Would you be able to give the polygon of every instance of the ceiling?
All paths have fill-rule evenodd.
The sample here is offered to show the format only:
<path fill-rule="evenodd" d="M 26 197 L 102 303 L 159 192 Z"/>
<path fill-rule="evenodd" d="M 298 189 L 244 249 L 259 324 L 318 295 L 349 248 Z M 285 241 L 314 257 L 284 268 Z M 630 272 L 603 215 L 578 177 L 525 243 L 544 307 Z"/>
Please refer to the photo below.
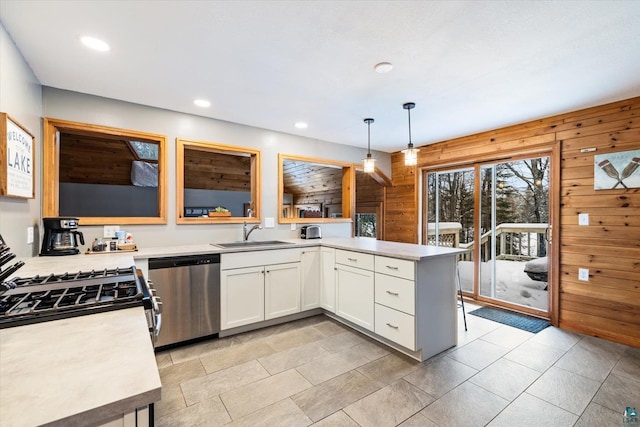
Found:
<path fill-rule="evenodd" d="M 376 119 L 371 126 L 371 148 L 390 152 L 403 149 L 408 141 L 407 111 L 402 108 L 404 102 L 416 102 L 411 114 L 412 142 L 418 146 L 640 95 L 640 1 L 157 1 L 46 1 L 1 0 L 0 19 L 39 80 L 44 85 L 254 126 L 331 142 L 367 147 L 366 116 Z M 111 44 L 107 54 L 88 50 L 78 42 L 81 35 L 93 35 Z M 385 61 L 393 63 L 393 70 L 385 75 L 374 72 L 374 64 Z M 195 98 L 209 99 L 212 106 L 204 109 L 192 104 Z M 295 129 L 294 122 L 307 121 L 308 129 Z"/>

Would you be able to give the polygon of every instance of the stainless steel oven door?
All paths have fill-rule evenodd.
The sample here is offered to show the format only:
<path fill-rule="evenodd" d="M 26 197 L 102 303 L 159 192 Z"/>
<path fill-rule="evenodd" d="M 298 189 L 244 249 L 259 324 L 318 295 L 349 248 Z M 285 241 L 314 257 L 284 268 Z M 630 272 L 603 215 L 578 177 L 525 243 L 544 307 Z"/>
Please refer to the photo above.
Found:
<path fill-rule="evenodd" d="M 156 290 L 151 281 L 147 280 L 145 285 L 148 286 L 151 303 L 151 307 L 146 309 L 145 311 L 151 339 L 154 346 L 155 347 L 162 325 L 162 302 L 156 294 Z"/>

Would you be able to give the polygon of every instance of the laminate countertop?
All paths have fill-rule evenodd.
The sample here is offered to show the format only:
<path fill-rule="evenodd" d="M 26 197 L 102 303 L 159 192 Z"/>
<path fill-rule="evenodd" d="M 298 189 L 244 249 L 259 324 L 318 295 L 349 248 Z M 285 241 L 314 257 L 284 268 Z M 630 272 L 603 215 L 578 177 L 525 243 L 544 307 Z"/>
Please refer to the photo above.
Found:
<path fill-rule="evenodd" d="M 5 427 L 14 426 L 55 425 L 89 425 L 109 420 L 159 400 L 161 396 L 161 384 L 143 307 L 125 309 L 5 329 L 0 330 L 0 425 Z"/>
<path fill-rule="evenodd" d="M 161 399 L 161 384 L 143 306 L 125 309 L 4 329 L 0 329 L 0 425 L 4 427 L 46 425 L 73 426 L 94 425 L 105 422 Z M 15 274 L 23 277 L 71 271 L 133 266 L 134 262 L 131 254 L 108 254 L 102 255 L 82 255 L 62 257 L 37 257 L 26 259 L 26 265 Z"/>
<path fill-rule="evenodd" d="M 289 245 L 281 245 L 251 246 L 237 248 L 224 248 L 216 245 L 216 243 L 173 246 L 163 246 L 143 248 L 133 254 L 134 259 L 146 259 L 150 258 L 213 253 L 227 253 L 307 247 L 322 246 L 373 254 L 408 260 L 419 261 L 423 259 L 470 252 L 466 249 L 439 247 L 377 240 L 370 238 L 345 238 L 332 237 L 328 238 L 306 240 L 302 239 L 282 239 L 278 241 L 289 243 Z"/>

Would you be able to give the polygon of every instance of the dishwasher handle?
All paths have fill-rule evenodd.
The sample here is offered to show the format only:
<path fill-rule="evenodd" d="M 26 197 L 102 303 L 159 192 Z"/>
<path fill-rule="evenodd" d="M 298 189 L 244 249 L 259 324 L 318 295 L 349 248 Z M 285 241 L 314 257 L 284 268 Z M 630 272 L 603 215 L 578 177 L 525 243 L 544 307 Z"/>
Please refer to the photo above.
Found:
<path fill-rule="evenodd" d="M 208 254 L 206 255 L 182 256 L 173 257 L 153 258 L 149 258 L 149 270 L 168 268 L 175 268 L 180 267 L 200 265 L 219 264 L 220 262 L 220 254 Z"/>

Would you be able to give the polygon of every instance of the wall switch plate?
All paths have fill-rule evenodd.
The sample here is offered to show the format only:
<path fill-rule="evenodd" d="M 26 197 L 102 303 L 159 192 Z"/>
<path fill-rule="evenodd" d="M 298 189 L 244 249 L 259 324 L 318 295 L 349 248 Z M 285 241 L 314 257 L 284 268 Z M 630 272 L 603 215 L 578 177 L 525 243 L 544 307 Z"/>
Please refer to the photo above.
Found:
<path fill-rule="evenodd" d="M 589 214 L 587 213 L 582 213 L 578 215 L 578 224 L 581 226 L 588 226 L 589 224 Z"/>
<path fill-rule="evenodd" d="M 106 225 L 104 226 L 103 237 L 106 238 L 115 238 L 116 236 L 115 232 L 120 231 L 120 227 L 118 226 Z"/>
<path fill-rule="evenodd" d="M 34 227 L 32 226 L 27 228 L 27 244 L 32 244 L 34 241 Z"/>
<path fill-rule="evenodd" d="M 272 217 L 266 217 L 265 220 L 265 228 L 274 228 L 275 226 L 275 219 Z"/>
<path fill-rule="evenodd" d="M 296 223 L 291 223 L 290 228 L 291 231 L 295 231 L 297 228 Z"/>
<path fill-rule="evenodd" d="M 589 269 L 579 268 L 578 275 L 578 279 L 582 281 L 589 281 Z"/>

